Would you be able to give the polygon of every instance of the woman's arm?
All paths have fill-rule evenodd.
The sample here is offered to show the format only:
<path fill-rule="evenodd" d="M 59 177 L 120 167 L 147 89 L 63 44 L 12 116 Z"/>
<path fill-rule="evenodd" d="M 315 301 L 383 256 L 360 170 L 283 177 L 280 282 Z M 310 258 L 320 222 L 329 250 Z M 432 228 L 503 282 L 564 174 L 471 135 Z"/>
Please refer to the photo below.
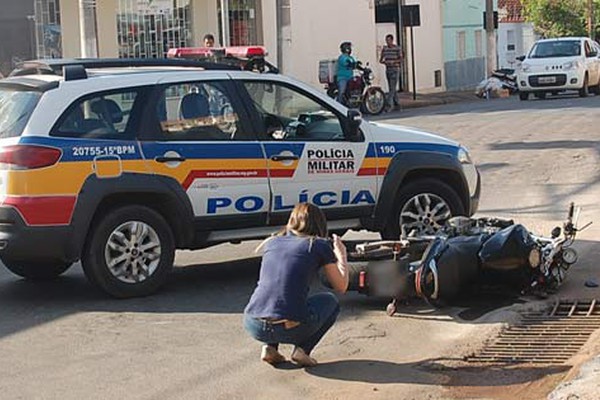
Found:
<path fill-rule="evenodd" d="M 333 289 L 341 293 L 345 293 L 348 287 L 349 279 L 347 261 L 347 254 L 345 246 L 341 240 L 340 237 L 334 234 L 333 237 L 334 251 L 337 261 L 336 263 L 327 264 L 324 266 L 325 274 Z"/>

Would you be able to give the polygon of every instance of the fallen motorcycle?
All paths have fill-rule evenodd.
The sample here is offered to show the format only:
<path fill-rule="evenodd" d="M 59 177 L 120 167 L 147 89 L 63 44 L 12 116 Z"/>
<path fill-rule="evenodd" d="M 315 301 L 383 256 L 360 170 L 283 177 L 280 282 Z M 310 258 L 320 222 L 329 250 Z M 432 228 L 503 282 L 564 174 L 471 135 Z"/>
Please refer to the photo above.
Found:
<path fill-rule="evenodd" d="M 474 286 L 489 285 L 504 285 L 521 293 L 545 296 L 556 291 L 565 279 L 567 271 L 578 259 L 577 251 L 572 247 L 576 234 L 589 226 L 591 222 L 582 228 L 576 227 L 580 210 L 571 203 L 567 218 L 562 227 L 553 228 L 550 237 L 538 236 L 511 220 L 495 218 L 478 218 L 454 217 L 435 235 L 423 235 L 409 236 L 397 241 L 366 242 L 358 245 L 349 254 L 351 265 L 349 289 L 371 296 L 393 298 L 387 308 L 387 314 L 392 315 L 396 312 L 399 303 L 412 297 L 419 297 L 436 307 L 448 305 L 460 295 Z"/>

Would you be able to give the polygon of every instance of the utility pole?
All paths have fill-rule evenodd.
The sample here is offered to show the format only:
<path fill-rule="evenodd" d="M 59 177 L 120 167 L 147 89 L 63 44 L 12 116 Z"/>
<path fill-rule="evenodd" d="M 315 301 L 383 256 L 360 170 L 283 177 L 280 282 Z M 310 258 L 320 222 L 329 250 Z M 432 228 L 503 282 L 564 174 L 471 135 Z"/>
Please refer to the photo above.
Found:
<path fill-rule="evenodd" d="M 490 76 L 492 72 L 496 69 L 496 61 L 497 57 L 496 44 L 496 36 L 495 34 L 493 0 L 486 0 L 486 22 L 487 44 L 487 76 Z"/>
<path fill-rule="evenodd" d="M 594 19 L 593 0 L 588 0 L 587 5 L 587 12 L 588 10 L 587 20 L 588 36 L 594 40 L 595 39 L 594 30 Z"/>

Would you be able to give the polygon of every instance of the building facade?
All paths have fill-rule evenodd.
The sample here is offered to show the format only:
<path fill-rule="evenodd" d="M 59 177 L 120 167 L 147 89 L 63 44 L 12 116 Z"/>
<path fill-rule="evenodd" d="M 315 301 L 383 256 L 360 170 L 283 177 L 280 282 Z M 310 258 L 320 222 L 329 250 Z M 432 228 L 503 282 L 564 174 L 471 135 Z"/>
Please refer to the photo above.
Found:
<path fill-rule="evenodd" d="M 498 64 L 499 68 L 509 68 L 513 69 L 517 66 L 519 62 L 516 58 L 527 53 L 537 39 L 534 29 L 533 24 L 526 22 L 522 14 L 523 7 L 520 0 L 498 0 L 499 25 L 498 32 Z"/>
<path fill-rule="evenodd" d="M 0 35 L 3 39 L 0 42 L 0 71 L 4 74 L 9 73 L 15 62 L 25 59 L 30 59 L 35 55 L 34 14 L 34 5 L 33 1 L 28 2 L 22 1 L 13 1 L 9 2 L 4 2 L 0 16 Z"/>
<path fill-rule="evenodd" d="M 445 80 L 447 90 L 463 90 L 475 87 L 486 76 L 486 34 L 483 24 L 483 17 L 485 9 L 485 0 L 443 0 L 443 37 L 444 47 L 443 51 Z"/>

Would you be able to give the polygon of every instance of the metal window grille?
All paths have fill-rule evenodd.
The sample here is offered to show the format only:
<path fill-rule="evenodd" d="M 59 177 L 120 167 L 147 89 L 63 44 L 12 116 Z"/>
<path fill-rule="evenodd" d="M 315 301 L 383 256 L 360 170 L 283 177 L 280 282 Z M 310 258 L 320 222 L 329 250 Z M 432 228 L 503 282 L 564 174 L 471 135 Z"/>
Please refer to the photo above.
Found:
<path fill-rule="evenodd" d="M 261 4 L 260 0 L 217 0 L 218 18 L 219 23 L 220 41 L 223 45 L 236 46 L 240 46 L 262 44 L 262 37 L 260 29 L 260 8 Z M 229 43 L 225 43 L 226 39 L 223 36 L 223 21 L 222 16 L 223 2 L 227 2 L 229 33 Z"/>
<path fill-rule="evenodd" d="M 35 33 L 36 47 L 35 52 L 37 58 L 58 58 L 62 56 L 61 22 L 60 19 L 60 4 L 59 0 L 35 0 L 34 6 L 35 20 Z"/>
<path fill-rule="evenodd" d="M 190 0 L 119 0 L 117 19 L 117 30 L 119 50 L 119 57 L 124 58 L 138 57 L 147 58 L 164 58 L 170 48 L 181 47 L 188 47 L 192 45 L 192 34 Z"/>

